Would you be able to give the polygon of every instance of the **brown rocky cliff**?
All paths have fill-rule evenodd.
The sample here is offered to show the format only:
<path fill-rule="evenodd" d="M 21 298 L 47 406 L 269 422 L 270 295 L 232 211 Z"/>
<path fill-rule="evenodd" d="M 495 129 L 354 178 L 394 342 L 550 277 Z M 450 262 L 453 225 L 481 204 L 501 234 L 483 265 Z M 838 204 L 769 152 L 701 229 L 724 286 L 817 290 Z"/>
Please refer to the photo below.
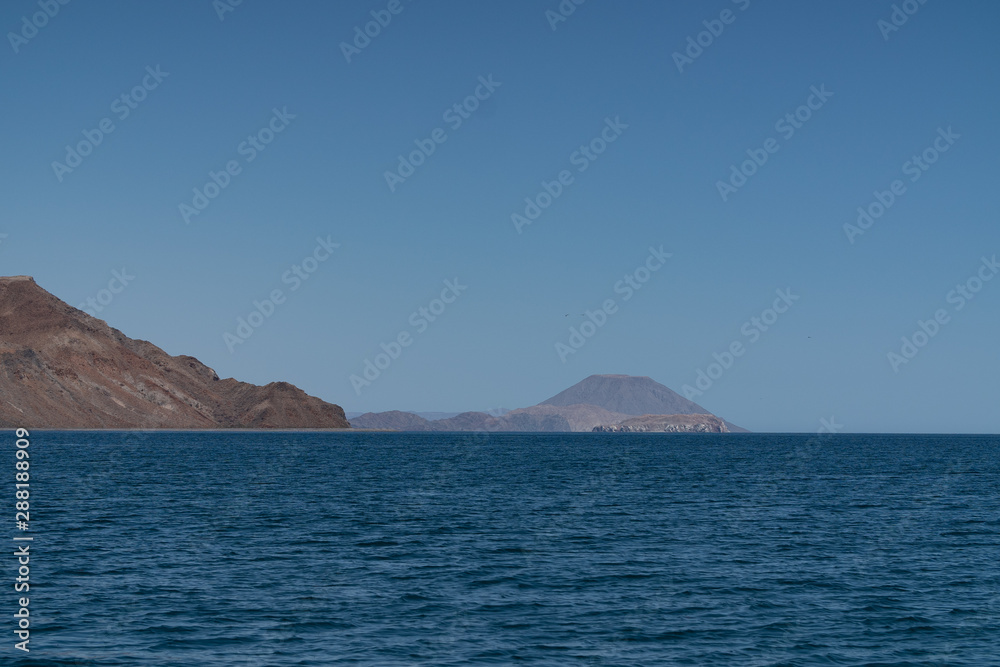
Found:
<path fill-rule="evenodd" d="M 0 427 L 67 428 L 159 428 L 182 429 L 219 428 L 349 428 L 342 408 L 311 396 L 289 383 L 277 382 L 262 387 L 230 379 L 220 380 L 213 370 L 191 356 L 172 356 L 147 341 L 133 340 L 104 322 L 68 305 L 37 285 L 31 277 L 0 278 Z"/>

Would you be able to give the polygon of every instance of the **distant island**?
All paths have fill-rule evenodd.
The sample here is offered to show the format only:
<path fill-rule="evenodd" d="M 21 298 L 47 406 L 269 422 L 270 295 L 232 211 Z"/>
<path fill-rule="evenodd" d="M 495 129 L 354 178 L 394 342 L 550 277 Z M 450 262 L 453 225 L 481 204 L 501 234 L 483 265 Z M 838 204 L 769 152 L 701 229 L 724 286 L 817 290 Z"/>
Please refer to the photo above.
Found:
<path fill-rule="evenodd" d="M 350 419 L 351 425 L 358 428 L 383 429 L 406 431 L 461 431 L 480 430 L 518 432 L 668 432 L 709 433 L 747 432 L 742 428 L 725 421 L 648 376 L 608 375 L 592 375 L 562 392 L 534 406 L 514 410 L 498 415 L 482 412 L 465 412 L 452 417 L 430 420 L 411 412 L 394 411 L 363 414 Z"/>
<path fill-rule="evenodd" d="M 404 431 L 645 432 L 725 433 L 743 431 L 648 377 L 620 375 L 593 375 L 537 405 L 499 414 L 468 412 L 435 419 L 400 411 L 362 414 L 348 421 L 341 407 L 312 396 L 285 381 L 259 386 L 220 376 L 193 356 L 172 356 L 148 341 L 135 340 L 45 291 L 29 276 L 0 277 L 0 427 L 71 429 L 344 429 L 355 428 Z"/>

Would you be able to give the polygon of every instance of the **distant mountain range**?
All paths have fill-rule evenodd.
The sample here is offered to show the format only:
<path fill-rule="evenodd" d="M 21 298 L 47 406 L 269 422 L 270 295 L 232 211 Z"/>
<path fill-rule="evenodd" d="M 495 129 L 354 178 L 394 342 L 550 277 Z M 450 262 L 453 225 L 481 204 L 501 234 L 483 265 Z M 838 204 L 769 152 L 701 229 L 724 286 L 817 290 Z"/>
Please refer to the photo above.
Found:
<path fill-rule="evenodd" d="M 171 356 L 149 342 L 132 339 L 82 311 L 70 306 L 38 286 L 31 277 L 19 276 L 0 279 L 0 427 L 85 429 L 328 428 L 350 428 L 341 407 L 321 400 L 284 381 L 261 386 L 220 378 L 213 370 L 191 356 Z"/>
<path fill-rule="evenodd" d="M 593 375 L 562 392 L 534 406 L 495 415 L 482 412 L 468 412 L 445 418 L 428 419 L 415 413 L 395 411 L 357 415 L 349 421 L 356 428 L 401 430 L 406 431 L 458 431 L 477 430 L 531 432 L 645 431 L 680 432 L 743 432 L 747 431 L 713 415 L 703 408 L 646 376 L 608 375 Z"/>

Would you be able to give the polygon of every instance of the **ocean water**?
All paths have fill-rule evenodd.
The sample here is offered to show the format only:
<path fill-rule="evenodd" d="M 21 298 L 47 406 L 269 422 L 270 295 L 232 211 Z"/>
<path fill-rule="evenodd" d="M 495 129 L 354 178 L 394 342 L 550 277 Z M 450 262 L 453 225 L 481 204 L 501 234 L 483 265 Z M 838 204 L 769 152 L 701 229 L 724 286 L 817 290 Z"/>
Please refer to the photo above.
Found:
<path fill-rule="evenodd" d="M 855 436 L 578 434 L 164 433 L 159 434 L 34 432 L 31 438 L 31 653 L 13 650 L 15 557 L 4 558 L 1 664 L 18 665 L 726 665 L 1000 665 L 1000 438 L 981 436 Z M 13 480 L 13 435 L 0 459 Z"/>

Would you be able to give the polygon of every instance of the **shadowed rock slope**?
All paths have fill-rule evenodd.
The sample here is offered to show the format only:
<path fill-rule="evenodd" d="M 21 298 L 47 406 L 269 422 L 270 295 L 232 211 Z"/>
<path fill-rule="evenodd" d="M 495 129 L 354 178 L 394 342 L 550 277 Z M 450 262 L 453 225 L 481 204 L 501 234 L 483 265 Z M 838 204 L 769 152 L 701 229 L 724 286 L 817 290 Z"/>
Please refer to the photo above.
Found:
<path fill-rule="evenodd" d="M 323 401 L 286 382 L 275 382 L 262 387 L 229 379 L 220 379 L 214 371 L 191 356 L 171 356 L 149 342 L 131 339 L 103 322 L 61 301 L 26 276 L 0 278 L 0 427 L 55 428 L 148 428 L 191 429 L 214 428 L 349 428 L 341 407 Z"/>

